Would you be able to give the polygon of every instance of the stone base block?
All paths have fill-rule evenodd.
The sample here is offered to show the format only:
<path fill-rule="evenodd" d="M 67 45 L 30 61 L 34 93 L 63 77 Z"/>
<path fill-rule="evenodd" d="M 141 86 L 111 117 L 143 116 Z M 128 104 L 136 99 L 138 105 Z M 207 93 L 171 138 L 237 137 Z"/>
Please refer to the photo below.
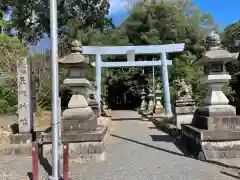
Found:
<path fill-rule="evenodd" d="M 32 134 L 13 134 L 10 132 L 3 132 L 1 133 L 0 142 L 0 154 L 11 155 L 31 155 L 32 153 Z"/>
<path fill-rule="evenodd" d="M 233 141 L 229 140 L 231 141 L 227 141 L 211 142 L 212 141 L 201 142 L 202 149 L 207 160 L 215 159 L 227 159 L 236 158 L 240 158 L 240 140 L 236 141 Z"/>
<path fill-rule="evenodd" d="M 108 134 L 109 130 L 108 126 L 101 126 L 97 131 L 83 132 L 63 132 L 62 135 L 62 142 L 64 143 L 68 143 L 69 147 L 69 156 L 70 158 L 79 159 L 83 159 L 85 160 L 95 158 L 98 160 L 103 159 L 104 161 L 105 155 L 105 141 Z M 42 155 L 45 156 L 51 156 L 52 150 L 52 143 L 51 145 L 52 138 L 52 134 L 50 133 L 43 133 L 39 142 L 41 145 Z M 59 153 L 63 156 L 63 151 Z"/>
<path fill-rule="evenodd" d="M 20 155 L 31 156 L 32 154 L 32 143 L 27 143 L 29 144 L 9 144 L 3 147 L 0 147 L 0 154 L 9 155 Z"/>
<path fill-rule="evenodd" d="M 63 132 L 61 138 L 62 138 L 62 142 L 84 142 L 97 141 L 102 141 L 107 133 L 108 133 L 109 128 L 105 126 L 106 127 L 102 126 L 103 127 L 99 127 L 99 129 L 95 131 L 81 132 L 74 131 L 70 132 Z M 52 141 L 52 133 L 50 132 L 48 133 L 42 133 L 40 139 L 38 140 L 40 144 L 51 143 Z"/>
<path fill-rule="evenodd" d="M 97 121 L 98 125 L 106 127 L 110 126 L 109 125 L 109 123 L 111 119 L 110 117 L 103 117 L 101 116 L 97 118 Z"/>
<path fill-rule="evenodd" d="M 196 109 L 195 105 L 190 105 L 186 106 L 179 106 L 175 107 L 176 119 L 176 123 L 177 129 L 181 129 L 181 125 L 184 124 L 191 124 L 193 119 L 194 113 Z"/>
<path fill-rule="evenodd" d="M 80 131 L 78 132 L 85 131 L 93 131 L 97 129 L 98 128 L 97 117 L 94 117 L 94 118 L 85 122 L 82 122 L 78 120 L 64 120 L 62 123 L 62 127 L 63 131 Z"/>
<path fill-rule="evenodd" d="M 184 124 L 191 124 L 192 123 L 193 115 L 194 114 L 185 114 L 183 115 L 176 115 L 176 123 L 177 129 L 181 129 L 181 125 Z"/>
<path fill-rule="evenodd" d="M 236 108 L 234 106 L 228 105 L 212 105 L 210 106 L 200 107 L 196 109 L 195 115 L 206 116 L 206 117 L 221 116 L 235 116 L 236 114 Z"/>
<path fill-rule="evenodd" d="M 180 107 L 175 107 L 175 113 L 178 114 L 194 114 L 194 113 L 196 109 L 196 107 L 194 106 L 182 106 Z"/>
<path fill-rule="evenodd" d="M 182 135 L 183 141 L 184 143 L 185 141 L 187 150 L 194 155 L 199 157 L 201 159 L 211 160 L 224 159 L 239 158 L 240 156 L 240 131 L 230 131 L 232 130 L 224 131 L 217 131 L 205 130 L 199 129 L 190 125 L 182 125 Z"/>
<path fill-rule="evenodd" d="M 80 142 L 68 143 L 69 147 L 69 158 L 76 159 L 86 160 L 94 158 L 94 159 L 99 160 L 105 160 L 106 153 L 105 148 L 105 144 L 104 140 L 100 142 Z M 42 155 L 45 157 L 51 157 L 52 153 L 52 144 L 43 144 L 42 147 Z M 63 157 L 63 149 L 60 153 L 60 156 Z"/>
<path fill-rule="evenodd" d="M 217 130 L 240 130 L 240 116 L 213 116 L 209 117 L 205 116 L 195 115 L 195 116 L 192 123 L 193 126 L 198 128 L 200 129 Z"/>

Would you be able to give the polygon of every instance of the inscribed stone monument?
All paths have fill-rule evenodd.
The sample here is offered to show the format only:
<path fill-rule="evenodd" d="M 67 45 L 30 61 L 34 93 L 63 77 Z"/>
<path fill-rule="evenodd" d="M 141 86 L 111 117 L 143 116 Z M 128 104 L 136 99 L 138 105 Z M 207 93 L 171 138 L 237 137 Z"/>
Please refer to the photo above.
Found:
<path fill-rule="evenodd" d="M 17 61 L 17 72 L 18 92 L 18 112 L 19 132 L 22 133 L 28 133 L 32 132 L 33 128 L 33 112 L 32 95 L 31 90 L 32 92 L 31 81 L 31 68 L 29 60 L 27 58 L 23 58 Z"/>

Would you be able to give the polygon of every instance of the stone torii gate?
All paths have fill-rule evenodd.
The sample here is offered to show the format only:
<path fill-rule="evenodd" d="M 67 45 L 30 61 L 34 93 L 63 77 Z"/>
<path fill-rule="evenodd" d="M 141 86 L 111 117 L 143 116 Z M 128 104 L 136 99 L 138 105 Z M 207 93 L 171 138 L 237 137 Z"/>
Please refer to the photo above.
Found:
<path fill-rule="evenodd" d="M 102 72 L 102 68 L 110 68 L 117 67 L 121 68 L 128 67 L 138 67 L 157 66 L 161 66 L 163 83 L 164 98 L 165 116 L 172 116 L 171 104 L 170 95 L 169 85 L 168 70 L 168 65 L 172 65 L 172 61 L 167 59 L 167 53 L 178 52 L 182 52 L 184 48 L 185 44 L 170 44 L 168 45 L 159 45 L 137 46 L 83 46 L 83 54 L 90 55 L 96 55 L 96 80 L 97 88 L 96 97 L 99 104 L 101 100 L 101 92 Z M 123 55 L 127 53 L 128 61 L 124 62 L 102 62 L 102 55 Z M 152 61 L 135 61 L 135 54 L 160 54 L 160 60 Z"/>

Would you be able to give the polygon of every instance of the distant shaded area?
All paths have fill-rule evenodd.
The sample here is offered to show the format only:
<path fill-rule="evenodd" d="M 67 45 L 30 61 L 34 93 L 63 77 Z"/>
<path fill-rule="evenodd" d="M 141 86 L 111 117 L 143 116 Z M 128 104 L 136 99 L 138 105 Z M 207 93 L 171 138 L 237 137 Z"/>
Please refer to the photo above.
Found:
<path fill-rule="evenodd" d="M 140 106 L 141 101 L 141 97 L 137 94 L 131 91 L 129 91 L 128 87 L 127 87 L 123 85 L 122 87 L 118 87 L 122 85 L 116 84 L 117 85 L 112 85 L 108 87 L 108 95 L 106 99 L 107 101 L 107 103 L 110 109 L 115 110 L 131 110 L 135 109 Z"/>

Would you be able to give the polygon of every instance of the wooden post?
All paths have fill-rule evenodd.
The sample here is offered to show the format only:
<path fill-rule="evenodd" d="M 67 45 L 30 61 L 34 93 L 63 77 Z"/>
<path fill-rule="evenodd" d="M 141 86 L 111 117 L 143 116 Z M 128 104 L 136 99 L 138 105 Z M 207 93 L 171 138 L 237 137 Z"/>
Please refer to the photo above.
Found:
<path fill-rule="evenodd" d="M 68 145 L 69 144 L 65 142 L 63 147 L 64 147 L 63 162 L 63 179 L 65 180 L 69 180 L 69 159 L 68 148 L 69 150 Z"/>
<path fill-rule="evenodd" d="M 38 144 L 37 142 L 33 142 L 32 145 L 32 168 L 33 180 L 37 180 L 39 179 L 38 172 Z"/>

